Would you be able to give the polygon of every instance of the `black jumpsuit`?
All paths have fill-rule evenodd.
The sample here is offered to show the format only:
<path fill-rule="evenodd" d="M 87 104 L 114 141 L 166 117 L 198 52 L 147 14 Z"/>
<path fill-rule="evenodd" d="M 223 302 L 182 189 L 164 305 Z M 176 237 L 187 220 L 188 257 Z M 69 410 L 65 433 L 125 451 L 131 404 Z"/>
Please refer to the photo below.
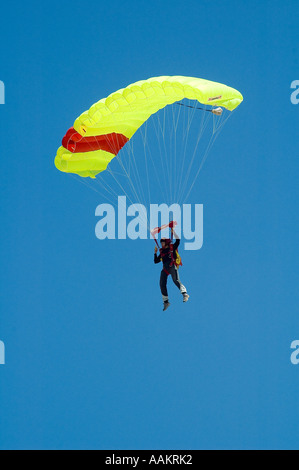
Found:
<path fill-rule="evenodd" d="M 155 252 L 154 259 L 154 263 L 157 264 L 162 260 L 163 264 L 163 268 L 161 272 L 160 279 L 160 287 L 163 301 L 166 302 L 168 301 L 167 283 L 168 274 L 171 275 L 172 279 L 174 283 L 180 290 L 183 295 L 186 293 L 186 289 L 184 285 L 180 281 L 178 273 L 178 269 L 173 261 L 170 248 L 169 247 L 160 250 L 160 254 L 158 256 Z M 177 239 L 173 245 L 173 257 L 175 260 L 176 254 L 176 250 L 180 243 L 180 239 Z"/>

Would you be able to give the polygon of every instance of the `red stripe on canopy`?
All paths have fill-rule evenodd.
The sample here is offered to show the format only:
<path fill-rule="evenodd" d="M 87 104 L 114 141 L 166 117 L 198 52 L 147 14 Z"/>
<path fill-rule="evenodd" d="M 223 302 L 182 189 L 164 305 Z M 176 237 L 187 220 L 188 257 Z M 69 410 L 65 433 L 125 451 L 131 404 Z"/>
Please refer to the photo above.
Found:
<path fill-rule="evenodd" d="M 120 151 L 123 146 L 127 143 L 129 139 L 122 134 L 113 133 L 104 135 L 84 137 L 80 134 L 79 135 L 73 127 L 68 130 L 66 134 L 62 140 L 63 147 L 73 153 L 79 153 L 89 152 L 97 150 L 103 150 L 111 153 L 115 155 Z"/>

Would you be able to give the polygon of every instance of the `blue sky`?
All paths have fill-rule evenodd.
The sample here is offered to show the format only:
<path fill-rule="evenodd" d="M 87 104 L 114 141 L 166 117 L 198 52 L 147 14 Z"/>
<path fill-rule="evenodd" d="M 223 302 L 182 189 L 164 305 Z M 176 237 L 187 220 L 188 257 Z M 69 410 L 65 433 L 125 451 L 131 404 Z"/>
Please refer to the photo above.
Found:
<path fill-rule="evenodd" d="M 153 2 L 90 1 L 86 6 L 79 1 L 10 2 L 1 6 L 1 27 L 0 78 L 5 84 L 6 104 L 0 106 L 1 196 L 1 305 L 0 338 L 6 345 L 6 365 L 0 367 L 0 448 L 5 449 L 247 449 L 298 448 L 299 427 L 298 408 L 299 367 L 290 363 L 290 343 L 298 337 L 298 137 L 299 107 L 290 103 L 290 82 L 299 78 L 298 49 L 298 1 L 217 1 Z M 193 192 L 193 202 L 204 204 L 204 245 L 200 251 L 182 253 L 184 265 L 180 274 L 190 293 L 190 300 L 185 306 L 173 286 L 169 286 L 172 304 L 166 314 L 162 313 L 158 281 L 160 269 L 153 265 L 153 241 L 99 240 L 95 237 L 95 208 L 103 199 L 70 176 L 58 172 L 52 162 L 62 137 L 78 115 L 97 100 L 134 81 L 155 75 L 179 75 L 202 77 L 231 85 L 241 91 L 245 100 L 228 122 L 216 143 Z"/>

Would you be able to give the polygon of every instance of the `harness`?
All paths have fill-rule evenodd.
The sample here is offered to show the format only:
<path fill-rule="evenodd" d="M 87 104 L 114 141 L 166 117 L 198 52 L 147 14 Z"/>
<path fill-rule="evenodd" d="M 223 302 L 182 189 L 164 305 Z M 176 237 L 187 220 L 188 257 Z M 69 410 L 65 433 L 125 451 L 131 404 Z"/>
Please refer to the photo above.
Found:
<path fill-rule="evenodd" d="M 151 233 L 157 246 L 158 247 L 161 258 L 162 258 L 169 255 L 170 252 L 171 261 L 169 266 L 172 267 L 176 262 L 174 258 L 173 247 L 173 234 L 171 230 L 171 238 L 168 240 L 170 241 L 169 246 L 169 252 L 163 254 L 162 249 L 162 247 L 160 247 L 156 238 L 155 239 L 155 234 L 159 233 L 161 230 L 168 227 L 173 228 L 177 223 L 172 221 L 168 224 L 166 224 L 160 227 L 154 228 L 156 229 L 151 230 Z M 163 271 L 168 275 L 170 274 L 163 265 Z M 180 257 L 179 257 L 179 261 L 180 261 L 177 267 L 180 265 L 182 265 Z M 179 256 L 178 253 L 177 251 L 177 255 Z"/>

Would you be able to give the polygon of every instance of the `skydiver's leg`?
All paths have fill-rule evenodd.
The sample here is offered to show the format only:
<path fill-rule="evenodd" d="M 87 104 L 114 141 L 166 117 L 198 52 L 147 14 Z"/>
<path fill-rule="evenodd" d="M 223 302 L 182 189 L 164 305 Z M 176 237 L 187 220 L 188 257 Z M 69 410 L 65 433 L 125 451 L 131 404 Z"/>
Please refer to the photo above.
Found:
<path fill-rule="evenodd" d="M 168 302 L 168 298 L 167 283 L 167 277 L 168 277 L 167 273 L 163 270 L 161 271 L 160 280 L 160 286 L 163 302 Z"/>
<path fill-rule="evenodd" d="M 183 295 L 184 296 L 187 292 L 186 288 L 185 287 L 181 282 L 179 277 L 178 270 L 175 266 L 172 266 L 170 270 L 170 273 L 172 277 L 172 279 L 174 283 L 180 290 L 180 291 Z"/>

